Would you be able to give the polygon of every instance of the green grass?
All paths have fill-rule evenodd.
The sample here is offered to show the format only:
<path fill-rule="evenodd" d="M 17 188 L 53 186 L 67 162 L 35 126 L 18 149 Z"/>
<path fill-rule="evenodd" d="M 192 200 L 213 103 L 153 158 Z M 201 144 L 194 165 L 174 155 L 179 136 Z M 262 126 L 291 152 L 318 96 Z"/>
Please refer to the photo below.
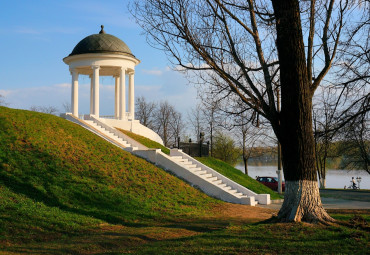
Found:
<path fill-rule="evenodd" d="M 62 236 L 57 240 L 20 244 L 6 249 L 10 252 L 15 251 L 21 253 L 41 254 L 48 250 L 50 254 L 169 254 L 368 254 L 369 244 L 369 230 L 363 227 L 354 225 L 338 225 L 328 226 L 297 223 L 275 223 L 271 221 L 256 223 L 230 222 L 220 219 L 216 221 L 208 220 L 197 221 L 188 219 L 181 222 L 173 222 L 166 225 L 135 228 L 131 227 L 102 227 L 102 230 L 79 236 L 66 237 Z"/>
<path fill-rule="evenodd" d="M 275 212 L 262 208 L 227 204 L 208 197 L 175 177 L 141 159 L 119 149 L 75 124 L 51 115 L 0 107 L 0 254 L 184 254 L 367 254 L 369 250 L 369 228 L 362 219 L 369 221 L 370 211 L 356 211 L 357 216 L 353 218 L 353 212 L 334 211 L 333 217 L 346 222 L 331 226 L 294 223 L 277 223 L 274 218 L 266 221 L 254 218 L 264 214 L 263 219 L 267 219 Z"/>
<path fill-rule="evenodd" d="M 342 227 L 331 227 L 333 228 L 309 226 L 302 224 L 271 224 L 259 225 L 248 225 L 230 226 L 223 230 L 206 233 L 203 235 L 185 239 L 180 242 L 167 241 L 146 245 L 137 250 L 139 254 L 159 253 L 162 254 L 259 254 L 360 254 L 365 254 L 368 252 L 365 247 L 369 248 L 368 235 L 359 232 L 355 230 Z M 343 242 L 347 242 L 348 245 L 343 246 Z M 160 252 L 169 250 L 171 252 Z"/>
<path fill-rule="evenodd" d="M 218 159 L 210 157 L 198 157 L 197 160 L 206 165 L 212 168 L 223 175 L 245 187 L 259 194 L 270 194 L 270 199 L 281 199 L 284 197 L 273 191 L 269 188 L 250 177 L 246 175 L 239 170 L 224 162 Z"/>
<path fill-rule="evenodd" d="M 162 152 L 168 155 L 170 154 L 170 150 L 166 147 L 152 140 L 140 135 L 134 133 L 129 131 L 124 130 L 117 128 L 119 131 L 127 135 L 136 141 L 149 148 L 160 149 L 161 149 Z"/>
<path fill-rule="evenodd" d="M 101 223 L 129 225 L 139 221 L 143 224 L 148 221 L 159 220 L 187 215 L 203 215 L 207 208 L 219 202 L 209 197 L 173 176 L 149 163 L 117 148 L 104 140 L 75 124 L 55 116 L 33 112 L 0 108 L 0 241 L 15 238 L 32 239 L 39 234 L 54 232 L 59 234 L 82 230 Z"/>

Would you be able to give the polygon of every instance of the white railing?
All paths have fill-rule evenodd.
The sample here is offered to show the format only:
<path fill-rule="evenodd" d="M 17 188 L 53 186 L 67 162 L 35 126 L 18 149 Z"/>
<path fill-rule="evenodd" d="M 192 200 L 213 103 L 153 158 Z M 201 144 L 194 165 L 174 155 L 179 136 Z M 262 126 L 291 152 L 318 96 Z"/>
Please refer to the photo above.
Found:
<path fill-rule="evenodd" d="M 101 115 L 103 116 L 99 116 L 99 118 L 112 119 L 118 119 L 113 115 Z"/>
<path fill-rule="evenodd" d="M 113 115 L 100 115 L 99 118 L 108 119 L 118 119 L 120 118 Z M 128 112 L 127 111 L 124 115 L 125 119 L 129 119 L 131 116 L 132 115 Z"/>

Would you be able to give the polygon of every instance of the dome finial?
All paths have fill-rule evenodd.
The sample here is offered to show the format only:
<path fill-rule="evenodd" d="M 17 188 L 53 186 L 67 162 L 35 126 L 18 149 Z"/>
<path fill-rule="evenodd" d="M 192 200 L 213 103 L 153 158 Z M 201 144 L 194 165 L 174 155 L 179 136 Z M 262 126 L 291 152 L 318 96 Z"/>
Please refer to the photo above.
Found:
<path fill-rule="evenodd" d="M 101 25 L 101 32 L 100 30 L 99 34 L 105 34 L 104 27 L 104 25 Z"/>

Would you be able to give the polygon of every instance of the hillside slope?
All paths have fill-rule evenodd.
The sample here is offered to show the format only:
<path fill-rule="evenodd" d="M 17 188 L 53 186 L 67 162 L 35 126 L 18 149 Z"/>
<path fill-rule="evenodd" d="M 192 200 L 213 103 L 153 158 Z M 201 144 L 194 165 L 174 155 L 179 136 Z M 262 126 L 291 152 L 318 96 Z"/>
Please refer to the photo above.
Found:
<path fill-rule="evenodd" d="M 0 242 L 4 242 L 11 236 L 19 238 L 31 239 L 41 233 L 71 233 L 104 223 L 129 225 L 148 222 L 189 215 L 204 215 L 207 209 L 213 205 L 221 202 L 209 197 L 175 177 L 141 159 L 121 150 L 79 126 L 58 117 L 46 114 L 0 107 L 0 234 Z"/>

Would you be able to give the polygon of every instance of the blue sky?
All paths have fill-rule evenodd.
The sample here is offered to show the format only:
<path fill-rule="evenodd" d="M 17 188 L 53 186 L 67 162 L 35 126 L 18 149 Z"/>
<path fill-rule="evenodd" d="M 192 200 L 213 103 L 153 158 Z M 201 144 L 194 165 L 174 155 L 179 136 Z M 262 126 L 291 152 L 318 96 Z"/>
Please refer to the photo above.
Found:
<path fill-rule="evenodd" d="M 105 27 L 105 31 L 122 39 L 141 62 L 136 68 L 135 81 L 135 96 L 144 96 L 150 101 L 168 100 L 172 104 L 176 105 L 177 109 L 185 114 L 192 104 L 196 102 L 196 89 L 188 84 L 182 74 L 173 71 L 169 68 L 170 64 L 163 52 L 153 48 L 148 45 L 140 27 L 136 24 L 127 9 L 128 0 L 65 0 L 61 1 L 39 0 L 5 0 L 0 2 L 0 46 L 2 53 L 0 64 L 0 94 L 4 95 L 9 107 L 16 108 L 28 109 L 32 106 L 54 106 L 63 111 L 63 103 L 70 102 L 70 88 L 71 78 L 68 66 L 61 60 L 69 54 L 77 43 L 88 35 L 99 33 L 102 23 Z M 113 114 L 113 89 L 114 81 L 112 77 L 101 77 L 100 114 Z M 89 109 L 89 77 L 80 75 L 79 82 L 79 99 L 80 113 L 88 113 Z"/>

